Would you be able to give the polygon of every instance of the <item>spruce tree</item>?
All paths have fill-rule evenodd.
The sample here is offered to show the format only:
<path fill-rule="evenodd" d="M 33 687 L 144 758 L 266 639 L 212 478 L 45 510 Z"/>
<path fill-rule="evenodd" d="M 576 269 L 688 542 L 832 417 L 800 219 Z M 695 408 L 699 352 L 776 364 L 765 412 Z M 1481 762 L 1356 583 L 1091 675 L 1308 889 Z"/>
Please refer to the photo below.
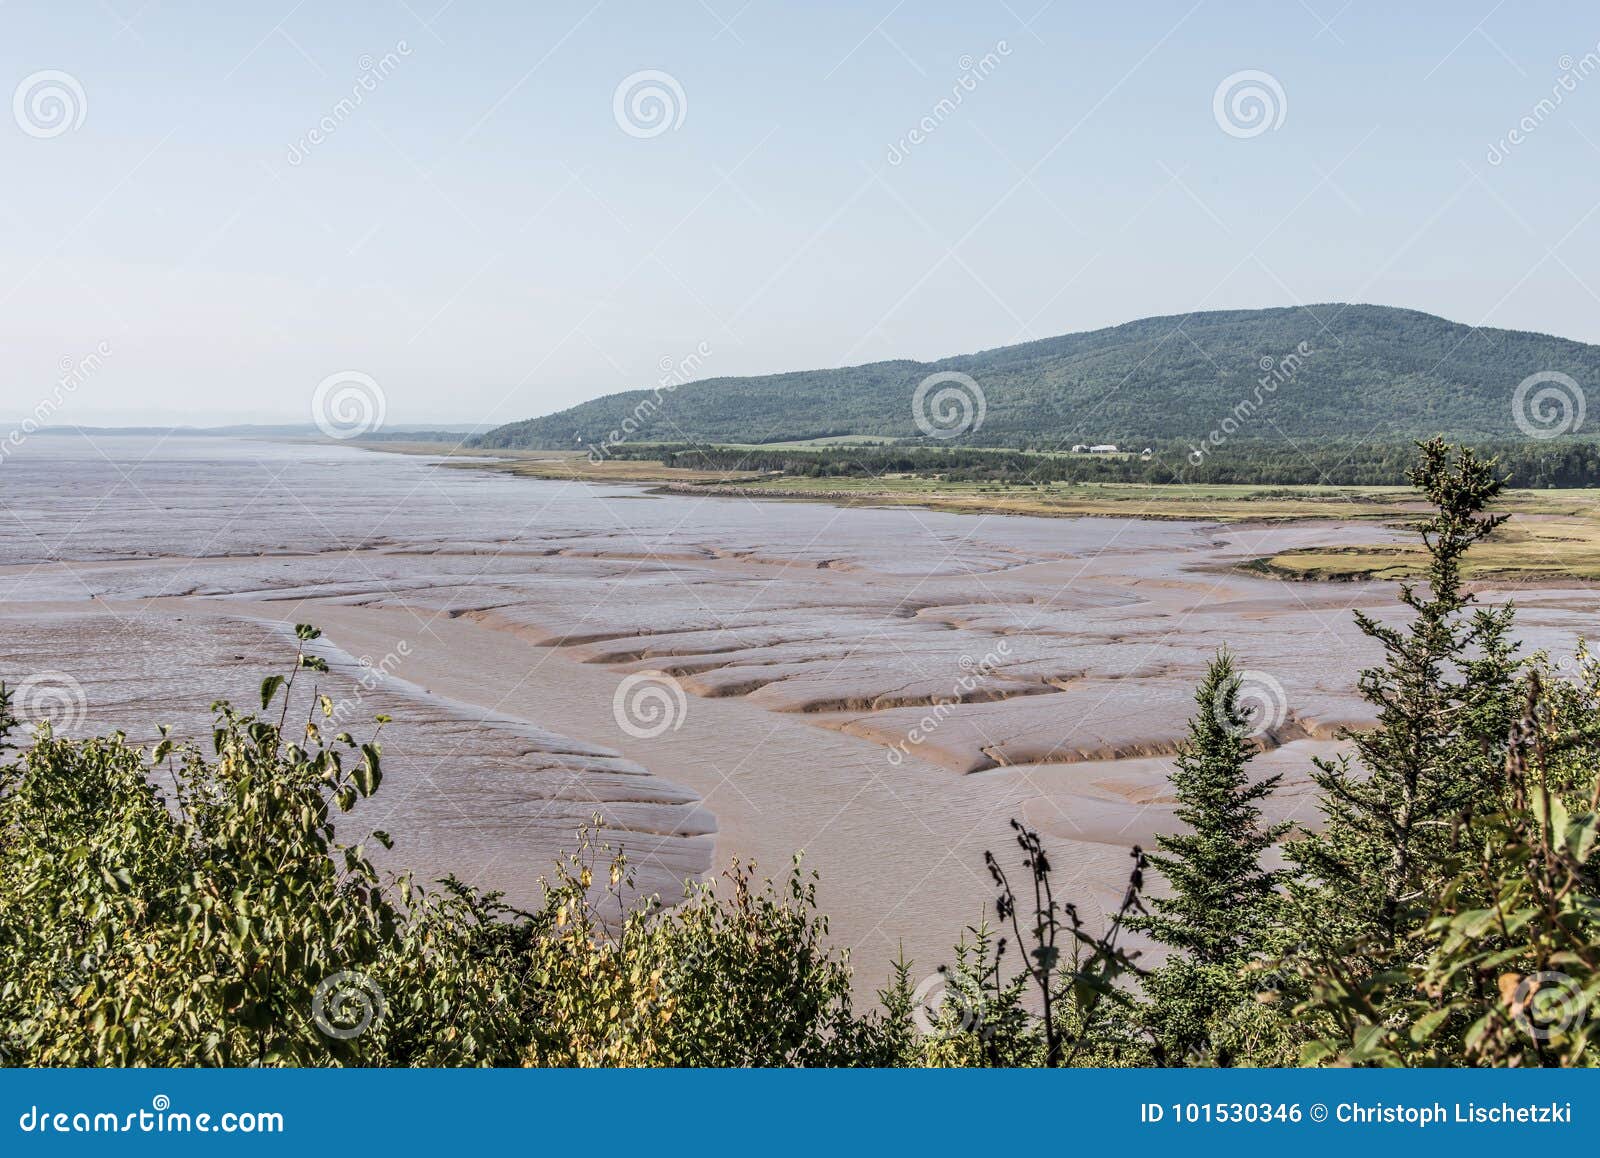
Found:
<path fill-rule="evenodd" d="M 1252 781 L 1248 767 L 1256 752 L 1248 714 L 1239 701 L 1241 678 L 1230 655 L 1222 650 L 1211 663 L 1195 695 L 1198 707 L 1170 778 L 1178 799 L 1175 815 L 1188 831 L 1156 837 L 1157 849 L 1147 860 L 1168 882 L 1170 895 L 1150 898 L 1151 913 L 1128 923 L 1173 951 L 1164 964 L 1141 978 L 1144 1001 L 1133 1007 L 1138 1029 L 1150 1041 L 1154 1061 L 1164 1065 L 1229 1064 L 1245 1050 L 1245 1024 L 1258 1009 L 1243 967 L 1260 952 L 1271 927 L 1282 873 L 1262 867 L 1263 857 L 1288 826 L 1262 824 L 1259 803 L 1275 789 L 1279 776 Z"/>
<path fill-rule="evenodd" d="M 1150 898 L 1151 914 L 1131 920 L 1128 926 L 1204 965 L 1236 964 L 1250 955 L 1267 923 L 1282 873 L 1262 868 L 1262 857 L 1286 830 L 1287 825 L 1262 826 L 1259 801 L 1271 794 L 1281 777 L 1274 776 L 1251 782 L 1247 766 L 1256 753 L 1247 712 L 1239 703 L 1240 678 L 1231 655 L 1224 650 L 1213 659 L 1195 696 L 1200 711 L 1190 720 L 1188 738 L 1176 758 L 1171 781 L 1177 797 L 1176 818 L 1188 827 L 1187 833 L 1157 836 L 1158 852 L 1149 854 L 1148 861 L 1170 884 L 1171 895 Z"/>
<path fill-rule="evenodd" d="M 1393 628 L 1357 611 L 1359 629 L 1383 646 L 1384 664 L 1361 673 L 1359 686 L 1364 698 L 1377 708 L 1377 728 L 1349 734 L 1356 760 L 1318 761 L 1313 778 L 1321 790 L 1322 830 L 1292 843 L 1288 855 L 1305 874 L 1305 886 L 1297 891 L 1305 907 L 1307 928 L 1326 949 L 1335 940 L 1363 938 L 1392 946 L 1425 916 L 1430 887 L 1455 839 L 1460 819 L 1496 809 L 1495 777 L 1504 760 L 1504 742 L 1516 710 L 1514 684 L 1518 665 L 1509 636 L 1513 610 L 1472 609 L 1473 596 L 1464 590 L 1460 565 L 1469 548 L 1494 530 L 1505 516 L 1485 513 L 1503 486 L 1492 461 L 1482 461 L 1467 447 L 1455 455 L 1441 438 L 1418 444 L 1421 458 L 1408 476 L 1436 510 L 1417 527 L 1429 557 L 1425 587 L 1402 583 L 1399 600 L 1413 613 L 1408 625 Z"/>

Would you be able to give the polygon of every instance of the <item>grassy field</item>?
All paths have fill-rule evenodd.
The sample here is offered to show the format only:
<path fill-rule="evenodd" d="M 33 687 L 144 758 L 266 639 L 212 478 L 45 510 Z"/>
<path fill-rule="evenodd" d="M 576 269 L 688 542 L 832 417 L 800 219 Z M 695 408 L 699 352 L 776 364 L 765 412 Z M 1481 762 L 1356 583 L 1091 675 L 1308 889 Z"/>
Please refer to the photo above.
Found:
<path fill-rule="evenodd" d="M 532 478 L 623 484 L 663 484 L 679 491 L 832 502 L 843 505 L 912 506 L 950 512 L 1065 517 L 1105 516 L 1223 522 L 1354 520 L 1403 526 L 1425 510 L 1408 487 L 1366 487 L 1057 483 L 1025 486 L 986 482 L 951 482 L 916 476 L 814 478 L 667 467 L 656 461 L 607 459 L 595 463 L 580 451 L 482 451 L 429 443 L 364 444 L 366 449 L 415 454 L 443 455 L 461 469 L 490 469 Z M 1468 576 L 1480 580 L 1552 581 L 1561 579 L 1600 580 L 1600 490 L 1509 490 L 1501 507 L 1513 519 L 1472 552 Z M 1375 545 L 1291 551 L 1247 564 L 1252 571 L 1296 580 L 1340 580 L 1405 577 L 1418 573 L 1423 560 L 1419 549 Z"/>
<path fill-rule="evenodd" d="M 919 477 L 886 476 L 878 479 L 774 477 L 739 486 L 741 493 L 762 492 L 778 497 L 823 497 L 829 501 L 887 505 L 914 505 L 959 512 L 1024 514 L 1061 517 L 1108 516 L 1236 522 L 1241 521 L 1303 519 L 1389 519 L 1403 516 L 1414 500 L 1407 488 L 1266 487 L 1214 485 L 1158 485 L 1115 483 L 1062 483 L 1019 486 L 980 482 L 948 482 Z"/>
<path fill-rule="evenodd" d="M 721 444 L 725 449 L 744 450 L 804 450 L 843 446 L 878 445 L 888 445 L 888 441 L 880 437 L 860 435 L 843 435 L 808 439 L 756 444 Z"/>
<path fill-rule="evenodd" d="M 1600 511 L 1574 515 L 1525 514 L 1516 518 L 1517 507 L 1537 509 L 1562 492 L 1514 492 L 1508 506 L 1514 517 L 1469 554 L 1465 572 L 1469 579 L 1484 581 L 1502 579 L 1522 582 L 1576 578 L 1588 581 L 1600 580 Z M 1253 569 L 1286 578 L 1316 580 L 1343 580 L 1373 578 L 1403 578 L 1419 575 L 1427 559 L 1418 547 L 1355 547 L 1292 551 L 1255 562 Z"/>
<path fill-rule="evenodd" d="M 896 442 L 879 437 L 862 435 L 842 435 L 803 440 L 792 440 L 763 443 L 718 443 L 718 449 L 741 451 L 819 450 L 837 447 L 883 447 L 893 450 Z M 1040 458 L 1083 457 L 1070 449 L 1064 448 L 1032 450 L 1028 453 Z M 969 453 L 1013 454 L 1015 450 L 1005 447 L 963 446 L 960 450 Z M 1093 455 L 1099 459 L 1125 460 L 1138 457 L 1138 450 Z M 678 450 L 683 449 L 682 445 L 639 443 L 638 447 L 669 447 Z"/>

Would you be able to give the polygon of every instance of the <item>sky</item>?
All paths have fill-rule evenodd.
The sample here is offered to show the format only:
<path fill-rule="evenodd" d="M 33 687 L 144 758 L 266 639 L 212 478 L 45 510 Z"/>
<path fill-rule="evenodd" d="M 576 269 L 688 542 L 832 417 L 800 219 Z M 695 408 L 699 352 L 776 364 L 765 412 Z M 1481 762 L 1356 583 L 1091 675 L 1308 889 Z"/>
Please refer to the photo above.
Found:
<path fill-rule="evenodd" d="M 709 377 L 952 355 L 1156 315 L 1347 300 L 1411 307 L 1475 325 L 1532 329 L 1600 343 L 1600 16 L 1590 3 L 1155 0 L 1114 6 L 1036 0 L 909 2 L 371 0 L 345 3 L 10 0 L 0 6 L 0 174 L 0 418 L 40 413 L 59 424 L 307 422 L 324 382 L 364 381 L 381 394 L 387 425 L 509 422 L 660 380 L 668 366 Z"/>

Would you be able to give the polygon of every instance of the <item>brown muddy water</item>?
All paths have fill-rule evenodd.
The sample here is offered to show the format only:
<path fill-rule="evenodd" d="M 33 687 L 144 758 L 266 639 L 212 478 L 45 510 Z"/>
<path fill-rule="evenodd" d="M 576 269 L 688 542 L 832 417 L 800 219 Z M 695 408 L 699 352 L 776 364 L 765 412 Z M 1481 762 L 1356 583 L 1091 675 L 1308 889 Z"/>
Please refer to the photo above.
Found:
<path fill-rule="evenodd" d="M 685 880 L 744 856 L 779 874 L 798 850 L 822 876 L 821 904 L 869 984 L 901 948 L 928 972 L 991 898 L 982 851 L 1009 853 L 1011 817 L 1041 829 L 1068 892 L 1090 916 L 1119 899 L 1130 847 L 1172 826 L 1165 778 L 1204 663 L 1224 643 L 1238 655 L 1268 748 L 1257 768 L 1286 775 L 1272 815 L 1314 820 L 1306 773 L 1313 755 L 1336 752 L 1335 729 L 1367 718 L 1351 689 L 1375 651 L 1353 626 L 1351 608 L 1393 615 L 1390 584 L 1290 584 L 1231 571 L 1232 564 L 1293 546 L 1374 540 L 1371 525 L 1232 526 L 1123 519 L 1033 519 L 647 493 L 646 488 L 535 481 L 346 447 L 192 438 L 34 436 L 0 466 L 0 679 L 22 688 L 24 713 L 55 718 L 74 734 L 122 729 L 143 740 L 161 723 L 203 739 L 214 698 L 252 707 L 262 675 L 286 669 L 296 621 L 318 624 L 333 672 L 321 681 L 351 731 L 384 712 L 385 788 L 355 818 L 396 838 L 389 864 L 505 891 L 515 904 L 537 899 L 539 878 L 592 814 L 640 870 L 640 888 L 674 899 Z M 1565 654 L 1593 620 L 1600 590 L 1517 591 L 1523 646 Z"/>

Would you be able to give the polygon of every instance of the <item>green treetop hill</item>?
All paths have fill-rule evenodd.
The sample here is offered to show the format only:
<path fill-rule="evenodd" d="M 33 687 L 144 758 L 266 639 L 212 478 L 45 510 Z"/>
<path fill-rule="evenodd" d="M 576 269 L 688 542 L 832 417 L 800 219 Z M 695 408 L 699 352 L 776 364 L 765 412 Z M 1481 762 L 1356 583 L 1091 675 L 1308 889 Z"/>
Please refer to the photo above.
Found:
<path fill-rule="evenodd" d="M 663 390 L 656 386 L 603 397 L 548 416 L 503 425 L 476 440 L 486 448 L 570 449 L 603 442 L 631 416 L 628 441 L 750 443 L 850 435 L 931 442 L 914 421 L 912 397 L 921 380 L 942 370 L 967 374 L 980 385 L 987 405 L 983 423 L 957 443 L 1044 449 L 1081 442 L 1140 446 L 1162 440 L 1199 442 L 1231 415 L 1239 415 L 1232 440 L 1349 439 L 1400 441 L 1440 434 L 1516 440 L 1512 401 L 1518 383 L 1538 372 L 1559 371 L 1586 388 L 1600 383 L 1600 347 L 1537 333 L 1471 327 L 1415 311 L 1375 305 L 1326 304 L 1303 307 L 1211 312 L 1153 318 L 925 363 L 907 360 L 743 378 L 711 378 Z"/>

